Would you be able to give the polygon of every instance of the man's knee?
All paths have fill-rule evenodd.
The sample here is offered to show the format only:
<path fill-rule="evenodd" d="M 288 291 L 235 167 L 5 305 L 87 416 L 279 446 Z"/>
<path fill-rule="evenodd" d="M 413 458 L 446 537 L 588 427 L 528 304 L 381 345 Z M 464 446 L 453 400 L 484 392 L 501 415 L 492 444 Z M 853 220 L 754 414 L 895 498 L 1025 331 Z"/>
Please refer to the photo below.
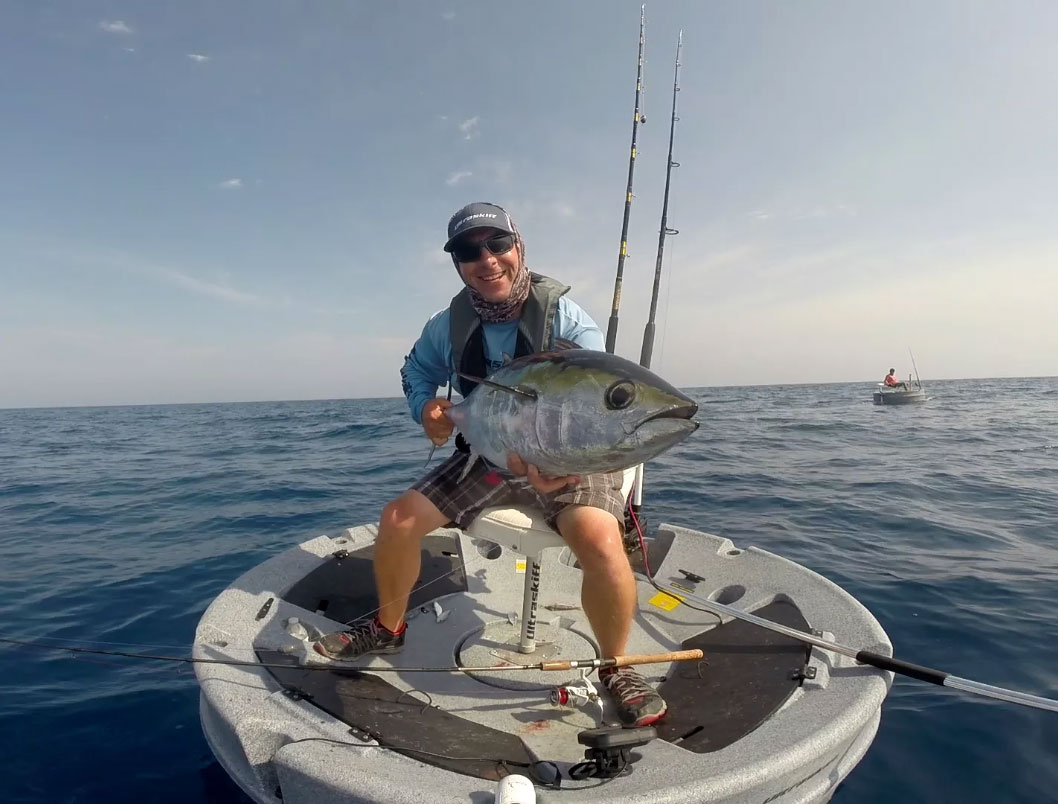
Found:
<path fill-rule="evenodd" d="M 627 565 L 628 561 L 618 522 L 610 512 L 601 509 L 584 506 L 572 506 L 561 513 L 556 522 L 559 532 L 568 543 L 582 565 L 588 569 L 602 568 L 608 565 Z"/>
<path fill-rule="evenodd" d="M 380 536 L 414 539 L 420 539 L 431 531 L 444 524 L 444 517 L 432 503 L 419 492 L 410 490 L 384 506 L 380 519 Z"/>

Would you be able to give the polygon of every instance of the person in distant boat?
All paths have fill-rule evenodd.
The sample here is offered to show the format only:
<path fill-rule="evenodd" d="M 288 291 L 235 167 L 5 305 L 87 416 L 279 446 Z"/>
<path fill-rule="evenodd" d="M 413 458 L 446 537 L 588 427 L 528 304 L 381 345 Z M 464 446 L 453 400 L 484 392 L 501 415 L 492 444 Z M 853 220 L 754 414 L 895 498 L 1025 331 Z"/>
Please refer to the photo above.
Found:
<path fill-rule="evenodd" d="M 891 368 L 888 373 L 883 382 L 888 387 L 903 387 L 904 383 L 897 377 L 895 368 Z"/>
<path fill-rule="evenodd" d="M 426 534 L 450 522 L 465 529 L 485 507 L 512 502 L 530 493 L 573 551 L 583 571 L 582 604 L 605 658 L 624 653 L 637 602 L 636 584 L 623 543 L 621 525 L 625 514 L 621 472 L 573 477 L 548 477 L 512 453 L 505 474 L 483 460 L 476 461 L 465 478 L 459 480 L 470 456 L 457 437 L 457 451 L 382 510 L 375 550 L 374 570 L 380 606 L 375 617 L 354 623 L 350 630 L 326 635 L 315 644 L 316 651 L 332 659 L 351 660 L 370 653 L 396 653 L 402 649 L 406 635 L 405 614 L 411 592 L 420 574 L 420 542 Z M 455 427 L 446 413 L 452 401 L 435 396 L 439 387 L 452 383 L 465 398 L 476 384 L 457 374 L 483 378 L 503 365 L 506 355 L 520 356 L 565 347 L 604 350 L 603 334 L 589 315 L 565 295 L 570 288 L 526 268 L 524 240 L 507 212 L 495 204 L 480 202 L 464 206 L 449 219 L 445 247 L 464 286 L 447 308 L 430 318 L 401 368 L 402 383 L 412 416 L 435 445 L 446 444 Z M 666 714 L 666 702 L 632 667 L 600 670 L 601 681 L 617 705 L 618 714 L 625 725 L 646 726 Z"/>

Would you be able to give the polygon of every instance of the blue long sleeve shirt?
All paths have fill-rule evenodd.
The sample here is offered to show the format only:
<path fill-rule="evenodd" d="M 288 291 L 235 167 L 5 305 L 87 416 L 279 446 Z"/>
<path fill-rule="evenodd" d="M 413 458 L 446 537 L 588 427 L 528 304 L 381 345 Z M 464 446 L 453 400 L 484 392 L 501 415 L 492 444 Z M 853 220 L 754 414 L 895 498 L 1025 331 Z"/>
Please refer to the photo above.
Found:
<path fill-rule="evenodd" d="M 450 330 L 450 311 L 446 308 L 429 319 L 401 369 L 402 385 L 413 419 L 421 425 L 421 413 L 426 402 L 436 397 L 438 388 L 455 380 Z M 554 320 L 554 337 L 571 341 L 581 348 L 601 351 L 605 348 L 604 335 L 593 320 L 579 305 L 564 296 L 559 299 Z M 508 322 L 482 324 L 486 356 L 490 373 L 503 365 L 504 354 L 513 355 L 516 351 L 518 319 Z"/>

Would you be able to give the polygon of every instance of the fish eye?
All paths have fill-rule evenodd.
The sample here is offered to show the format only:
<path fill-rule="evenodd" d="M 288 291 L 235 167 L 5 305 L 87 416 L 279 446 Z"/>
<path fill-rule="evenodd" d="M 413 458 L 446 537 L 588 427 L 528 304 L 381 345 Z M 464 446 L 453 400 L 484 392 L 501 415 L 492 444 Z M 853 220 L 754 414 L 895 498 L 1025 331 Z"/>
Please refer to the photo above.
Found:
<path fill-rule="evenodd" d="M 615 410 L 623 409 L 632 403 L 635 397 L 635 385 L 631 381 L 625 380 L 619 380 L 608 388 L 605 395 L 605 402 L 608 408 Z"/>

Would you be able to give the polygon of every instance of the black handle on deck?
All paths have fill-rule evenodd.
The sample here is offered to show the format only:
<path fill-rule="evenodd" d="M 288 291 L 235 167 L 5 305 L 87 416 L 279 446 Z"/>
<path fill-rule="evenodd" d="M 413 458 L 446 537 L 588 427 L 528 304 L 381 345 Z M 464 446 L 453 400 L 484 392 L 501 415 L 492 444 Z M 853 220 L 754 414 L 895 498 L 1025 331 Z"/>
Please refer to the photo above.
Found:
<path fill-rule="evenodd" d="M 860 650 L 855 657 L 856 661 L 923 681 L 942 685 L 949 674 L 926 667 L 907 662 L 891 657 L 884 656 L 867 650 Z"/>

